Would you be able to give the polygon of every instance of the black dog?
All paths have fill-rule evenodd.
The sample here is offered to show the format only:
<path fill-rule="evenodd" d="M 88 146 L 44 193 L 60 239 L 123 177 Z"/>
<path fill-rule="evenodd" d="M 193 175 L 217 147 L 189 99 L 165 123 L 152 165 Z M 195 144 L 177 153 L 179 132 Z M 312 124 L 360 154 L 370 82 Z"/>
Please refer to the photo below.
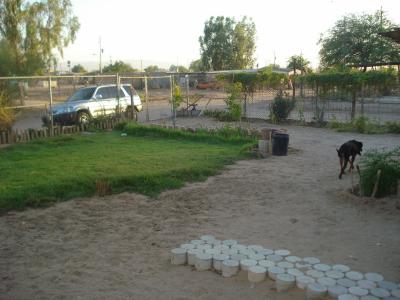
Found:
<path fill-rule="evenodd" d="M 342 145 L 339 149 L 340 150 L 336 149 L 338 153 L 338 155 L 340 159 L 340 163 L 341 171 L 339 175 L 339 179 L 341 179 L 344 173 L 348 162 L 350 162 L 350 165 L 349 170 L 355 169 L 354 168 L 353 164 L 357 154 L 361 155 L 362 148 L 363 146 L 362 142 L 361 142 L 354 140 L 350 140 Z"/>

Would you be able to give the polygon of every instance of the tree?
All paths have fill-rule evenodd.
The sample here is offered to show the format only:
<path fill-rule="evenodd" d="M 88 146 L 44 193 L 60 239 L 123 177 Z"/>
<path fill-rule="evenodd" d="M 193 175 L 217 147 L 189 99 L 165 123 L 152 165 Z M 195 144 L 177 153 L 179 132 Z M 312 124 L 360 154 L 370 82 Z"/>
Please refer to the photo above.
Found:
<path fill-rule="evenodd" d="M 190 71 L 184 66 L 180 66 L 172 65 L 169 67 L 169 71 L 172 72 L 177 72 L 186 73 Z"/>
<path fill-rule="evenodd" d="M 212 17 L 205 22 L 204 31 L 204 35 L 199 38 L 202 64 L 205 70 L 216 70 L 239 69 L 250 68 L 254 65 L 254 60 L 253 56 L 255 51 L 255 25 L 253 21 L 244 17 L 240 22 L 236 22 L 234 18 L 219 16 L 217 17 Z"/>
<path fill-rule="evenodd" d="M 146 72 L 149 73 L 161 71 L 164 71 L 157 66 L 157 65 L 151 65 L 147 67 L 143 70 Z"/>
<path fill-rule="evenodd" d="M 0 0 L 0 38 L 6 42 L 13 54 L 14 60 L 13 75 L 25 75 L 42 74 L 54 63 L 55 59 L 54 48 L 62 57 L 64 48 L 74 41 L 80 26 L 77 17 L 73 15 L 71 0 L 44 0 L 39 2 L 35 2 L 22 0 Z"/>
<path fill-rule="evenodd" d="M 113 64 L 110 64 L 104 67 L 102 71 L 106 74 L 111 74 L 122 73 L 120 74 L 126 73 L 130 73 L 137 72 L 137 70 L 133 68 L 130 64 L 125 63 L 122 61 L 117 61 Z"/>
<path fill-rule="evenodd" d="M 291 69 L 293 70 L 292 81 L 292 95 L 294 100 L 295 98 L 295 89 L 296 71 L 299 70 L 301 74 L 302 75 L 306 73 L 308 73 L 309 67 L 310 62 L 301 55 L 294 55 L 289 58 L 287 68 Z M 303 96 L 303 87 L 301 84 L 301 96 Z"/>
<path fill-rule="evenodd" d="M 199 72 L 204 71 L 204 67 L 202 63 L 202 60 L 200 59 L 196 60 L 195 60 L 190 63 L 189 70 L 191 72 Z"/>
<path fill-rule="evenodd" d="M 335 25 L 328 32 L 324 37 L 322 34 L 319 44 L 321 44 L 320 54 L 321 64 L 324 68 L 336 65 L 361 65 L 382 62 L 389 62 L 400 61 L 400 45 L 379 35 L 379 33 L 393 29 L 396 25 L 389 20 L 383 11 L 378 11 L 373 14 L 348 15 L 337 21 Z"/>
<path fill-rule="evenodd" d="M 71 70 L 74 73 L 87 73 L 86 69 L 83 66 L 79 64 L 78 65 L 74 65 Z"/>

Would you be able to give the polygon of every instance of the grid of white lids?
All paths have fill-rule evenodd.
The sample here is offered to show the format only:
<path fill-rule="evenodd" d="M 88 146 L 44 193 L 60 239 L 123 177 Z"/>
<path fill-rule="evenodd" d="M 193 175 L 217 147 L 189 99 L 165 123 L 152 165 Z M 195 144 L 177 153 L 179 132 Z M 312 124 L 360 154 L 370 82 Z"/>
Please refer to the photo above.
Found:
<path fill-rule="evenodd" d="M 278 291 L 282 291 L 282 284 L 286 284 L 287 278 L 294 278 L 296 283 L 287 287 L 296 286 L 306 292 L 309 298 L 316 294 L 323 296 L 328 295 L 332 298 L 341 300 L 352 299 L 368 300 L 381 299 L 400 300 L 400 284 L 385 280 L 381 274 L 371 272 L 363 273 L 350 269 L 348 265 L 338 264 L 330 265 L 322 262 L 316 257 L 303 257 L 296 256 L 286 249 L 278 249 L 274 250 L 257 244 L 245 245 L 233 239 L 221 240 L 210 234 L 208 234 L 182 244 L 178 247 L 171 250 L 171 263 L 175 265 L 189 265 L 195 268 L 200 264 L 195 264 L 196 260 L 207 260 L 211 257 L 213 267 L 209 268 L 207 264 L 203 264 L 199 271 L 210 270 L 221 274 L 225 277 L 235 276 L 239 271 L 248 273 L 248 280 L 253 283 L 269 279 L 274 280 Z M 221 267 L 222 265 L 229 269 L 226 274 L 222 274 Z"/>

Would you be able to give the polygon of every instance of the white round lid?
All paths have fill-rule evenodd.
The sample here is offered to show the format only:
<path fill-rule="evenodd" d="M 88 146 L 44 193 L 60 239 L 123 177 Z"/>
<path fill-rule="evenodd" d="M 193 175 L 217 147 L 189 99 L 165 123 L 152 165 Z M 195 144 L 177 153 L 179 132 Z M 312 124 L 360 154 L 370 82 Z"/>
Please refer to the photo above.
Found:
<path fill-rule="evenodd" d="M 394 297 L 400 298 L 400 286 L 399 289 L 392 289 L 391 292 Z"/>
<path fill-rule="evenodd" d="M 330 270 L 326 272 L 326 276 L 330 278 L 337 279 L 344 278 L 345 274 L 342 272 L 341 272 L 334 270 Z"/>
<path fill-rule="evenodd" d="M 232 249 L 239 251 L 239 252 L 243 250 L 247 249 L 247 246 L 240 244 L 235 244 L 231 246 L 231 250 Z"/>
<path fill-rule="evenodd" d="M 263 274 L 264 272 L 264 275 L 267 271 L 267 269 L 263 267 L 259 266 L 251 266 L 249 269 L 250 272 L 259 274 Z"/>
<path fill-rule="evenodd" d="M 214 239 L 216 240 L 210 240 L 206 242 L 208 243 L 214 246 L 214 247 L 218 245 L 221 245 L 222 243 L 222 241 L 220 240 Z"/>
<path fill-rule="evenodd" d="M 230 248 L 226 245 L 220 244 L 218 245 L 214 245 L 214 249 L 217 249 L 222 251 L 223 250 L 230 250 Z"/>
<path fill-rule="evenodd" d="M 259 262 L 258 260 L 258 265 L 262 266 L 263 267 L 267 268 L 275 266 L 275 262 L 267 260 L 260 260 Z"/>
<path fill-rule="evenodd" d="M 174 248 L 176 249 L 173 249 L 172 248 L 171 253 L 176 254 L 184 254 L 188 251 L 186 249 L 182 248 Z"/>
<path fill-rule="evenodd" d="M 370 272 L 365 274 L 365 278 L 368 280 L 377 282 L 385 280 L 383 279 L 385 278 L 381 275 L 377 273 L 372 273 Z"/>
<path fill-rule="evenodd" d="M 333 296 L 337 296 L 342 295 L 348 293 L 348 289 L 347 288 L 340 285 L 336 285 L 332 286 L 329 286 L 328 289 L 328 293 L 329 293 Z"/>
<path fill-rule="evenodd" d="M 273 254 L 272 255 L 268 255 L 267 254 L 266 259 L 271 261 L 278 262 L 283 260 L 283 257 L 279 255 Z"/>
<path fill-rule="evenodd" d="M 213 259 L 218 261 L 222 261 L 227 260 L 229 259 L 229 255 L 223 254 L 215 254 L 214 256 L 213 254 Z"/>
<path fill-rule="evenodd" d="M 350 287 L 349 289 L 349 293 L 359 297 L 361 296 L 368 295 L 368 290 L 366 289 L 361 288 L 357 286 L 353 287 Z"/>
<path fill-rule="evenodd" d="M 314 263 L 313 268 L 319 271 L 324 272 L 331 270 L 331 266 L 330 266 L 326 264 L 317 263 L 319 264 L 315 264 Z"/>
<path fill-rule="evenodd" d="M 336 264 L 332 266 L 332 268 L 333 270 L 345 273 L 351 270 L 350 269 L 348 266 L 341 264 Z"/>
<path fill-rule="evenodd" d="M 356 282 L 350 279 L 346 278 L 341 278 L 343 279 L 339 279 L 338 278 L 337 283 L 340 285 L 348 288 L 356 286 Z"/>
<path fill-rule="evenodd" d="M 267 256 L 265 255 L 270 255 L 274 253 L 274 252 L 273 250 L 264 248 L 265 249 L 263 249 L 259 251 L 256 252 L 259 254 L 263 255 Z"/>
<path fill-rule="evenodd" d="M 185 244 L 181 244 L 180 247 L 181 248 L 188 250 L 190 249 L 194 249 L 196 246 L 195 244 L 187 243 Z"/>
<path fill-rule="evenodd" d="M 336 285 L 336 280 L 335 280 L 331 278 L 325 277 L 320 277 L 322 278 L 318 278 L 317 281 L 318 283 L 323 285 L 327 287 L 334 286 Z"/>
<path fill-rule="evenodd" d="M 388 290 L 380 288 L 374 288 L 370 290 L 371 294 L 379 298 L 389 297 L 391 294 Z"/>
<path fill-rule="evenodd" d="M 257 261 L 252 259 L 244 259 L 240 261 L 240 265 L 246 266 L 248 267 L 255 266 L 257 265 Z"/>
<path fill-rule="evenodd" d="M 253 253 L 255 254 L 250 254 L 248 255 L 249 259 L 253 259 L 258 261 L 260 260 L 264 260 L 265 258 L 265 256 L 261 254 Z"/>
<path fill-rule="evenodd" d="M 210 260 L 212 259 L 212 255 L 207 253 L 198 253 L 197 255 L 196 253 L 196 258 L 200 260 Z"/>
<path fill-rule="evenodd" d="M 301 262 L 302 259 L 300 257 L 296 256 L 288 256 L 284 258 L 286 259 L 285 260 L 291 263 L 294 263 Z"/>
<path fill-rule="evenodd" d="M 296 277 L 300 276 L 304 276 L 304 273 L 301 271 L 297 269 L 293 268 L 289 268 L 287 271 L 287 273 Z"/>
<path fill-rule="evenodd" d="M 186 251 L 188 252 L 187 253 L 192 255 L 196 255 L 200 253 L 203 253 L 203 250 L 199 249 L 190 249 Z"/>
<path fill-rule="evenodd" d="M 215 255 L 221 253 L 221 251 L 217 249 L 206 249 L 205 252 L 206 253 L 213 255 Z"/>
<path fill-rule="evenodd" d="M 210 249 L 213 247 L 209 244 L 200 244 L 202 245 L 197 245 L 197 249 L 206 250 L 206 249 Z"/>
<path fill-rule="evenodd" d="M 236 245 L 237 243 L 237 241 L 235 240 L 230 239 L 222 241 L 222 244 L 229 246 Z"/>
<path fill-rule="evenodd" d="M 367 296 L 363 296 L 359 299 L 362 300 L 378 300 L 380 299 L 376 297 L 371 295 L 365 295 Z M 386 300 L 386 298 L 384 299 Z"/>
<path fill-rule="evenodd" d="M 247 256 L 251 254 L 255 254 L 255 252 L 253 250 L 249 249 L 242 249 L 237 251 L 239 252 L 237 253 L 242 254 L 247 255 Z M 232 249 L 234 249 L 233 247 Z"/>
<path fill-rule="evenodd" d="M 278 262 L 277 265 L 279 267 L 287 269 L 294 268 L 294 265 L 292 263 L 285 261 L 280 261 L 282 262 Z"/>
<path fill-rule="evenodd" d="M 307 289 L 308 289 L 316 293 L 323 293 L 327 291 L 327 287 L 322 285 L 318 283 L 311 283 L 307 285 Z"/>
<path fill-rule="evenodd" d="M 198 245 L 205 244 L 205 241 L 201 240 L 191 240 L 190 243 L 193 244 Z"/>
<path fill-rule="evenodd" d="M 357 280 L 357 285 L 362 288 L 366 289 L 370 289 L 378 287 L 376 286 L 378 285 L 374 282 L 369 280 L 359 280 L 358 282 Z"/>
<path fill-rule="evenodd" d="M 289 274 L 281 273 L 277 275 L 277 280 L 283 281 L 288 283 L 295 282 L 295 276 Z"/>
<path fill-rule="evenodd" d="M 228 267 L 237 267 L 239 266 L 239 262 L 235 260 L 230 260 L 230 259 L 228 260 L 224 260 L 222 264 Z"/>
<path fill-rule="evenodd" d="M 345 276 L 350 279 L 353 280 L 357 281 L 363 279 L 363 277 L 364 277 L 362 273 L 355 271 L 350 271 L 346 273 L 345 272 Z"/>
<path fill-rule="evenodd" d="M 260 245 L 249 245 L 248 248 L 249 249 L 253 250 L 254 252 L 258 252 L 264 249 L 264 247 Z"/>
<path fill-rule="evenodd" d="M 300 276 L 296 277 L 296 281 L 304 284 L 313 283 L 315 282 L 315 279 L 311 277 L 307 276 L 303 275 L 305 276 Z"/>
<path fill-rule="evenodd" d="M 285 270 L 284 269 L 279 267 L 274 266 L 269 268 L 268 267 L 268 272 L 269 272 L 273 274 L 281 274 L 285 273 Z"/>
<path fill-rule="evenodd" d="M 338 300 L 359 300 L 359 297 L 356 296 L 351 294 L 342 294 L 344 295 L 340 295 L 338 298 Z"/>
<path fill-rule="evenodd" d="M 312 257 L 304 257 L 303 260 L 303 262 L 305 262 L 312 265 L 320 263 L 320 260 L 318 258 Z"/>
<path fill-rule="evenodd" d="M 275 249 L 274 254 L 281 256 L 286 256 L 290 255 L 290 251 L 285 249 L 278 249 L 280 250 L 276 250 Z"/>
<path fill-rule="evenodd" d="M 208 235 L 202 235 L 200 238 L 201 240 L 206 241 L 215 240 L 215 237 L 212 235 L 206 234 Z"/>
<path fill-rule="evenodd" d="M 379 287 L 389 290 L 393 290 L 398 288 L 397 284 L 396 283 L 384 280 L 382 281 L 380 281 L 377 283 Z"/>
<path fill-rule="evenodd" d="M 306 270 L 306 275 L 310 276 L 314 278 L 320 278 L 324 277 L 324 273 L 320 271 L 314 270 L 308 270 L 307 272 Z"/>

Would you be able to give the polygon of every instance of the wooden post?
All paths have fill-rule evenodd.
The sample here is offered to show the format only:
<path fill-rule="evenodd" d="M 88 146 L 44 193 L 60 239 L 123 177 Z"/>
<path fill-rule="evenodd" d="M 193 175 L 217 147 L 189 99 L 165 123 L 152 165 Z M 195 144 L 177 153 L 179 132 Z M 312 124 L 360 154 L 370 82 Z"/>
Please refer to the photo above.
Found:
<path fill-rule="evenodd" d="M 188 111 L 189 107 L 189 76 L 187 73 L 185 77 L 186 81 L 185 80 L 186 84 L 186 96 L 187 108 L 186 108 Z"/>
<path fill-rule="evenodd" d="M 172 116 L 173 128 L 177 127 L 176 126 L 176 112 L 175 105 L 173 97 L 174 81 L 172 75 L 170 75 L 170 98 L 171 104 Z"/>
<path fill-rule="evenodd" d="M 352 121 L 355 117 L 356 105 L 356 92 L 354 89 L 351 94 L 352 96 L 352 100 L 351 115 L 351 119 Z"/>
<path fill-rule="evenodd" d="M 49 80 L 48 82 L 49 86 L 49 90 L 50 106 L 50 118 L 51 116 L 50 128 L 51 134 L 53 130 L 53 109 L 52 111 L 53 104 L 52 87 L 52 83 L 51 76 L 49 76 Z"/>

